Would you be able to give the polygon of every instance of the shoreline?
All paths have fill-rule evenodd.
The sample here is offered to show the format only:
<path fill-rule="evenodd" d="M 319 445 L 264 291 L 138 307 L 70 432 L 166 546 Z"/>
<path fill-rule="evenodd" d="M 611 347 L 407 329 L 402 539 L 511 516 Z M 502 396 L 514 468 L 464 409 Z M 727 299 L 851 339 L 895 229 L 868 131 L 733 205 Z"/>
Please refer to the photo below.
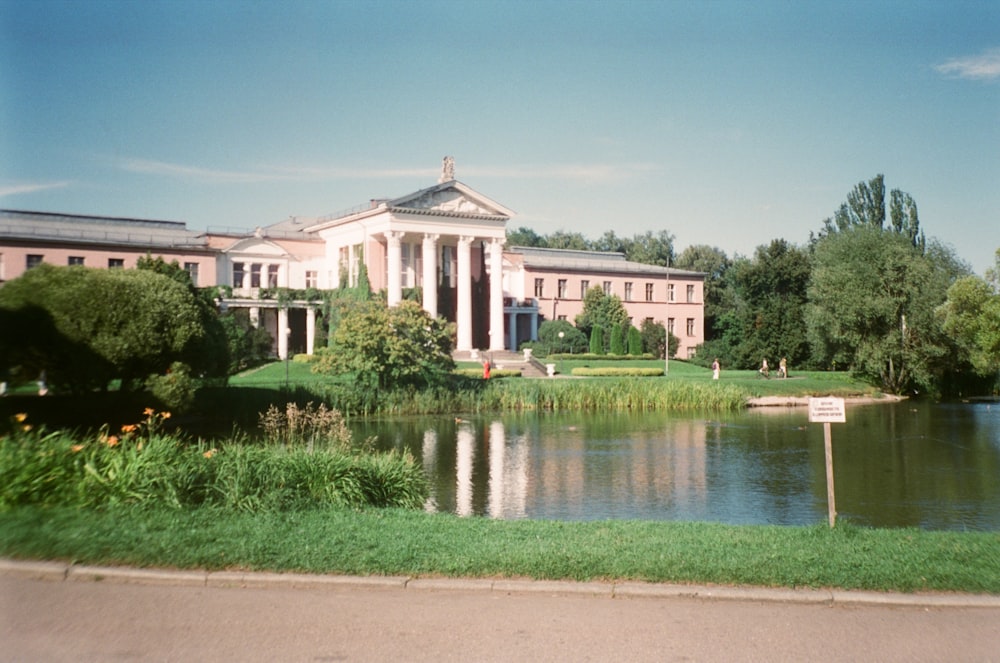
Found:
<path fill-rule="evenodd" d="M 810 396 L 763 396 L 748 398 L 747 403 L 747 408 L 766 407 L 808 407 Z M 854 405 L 885 403 L 897 403 L 909 397 L 887 394 L 878 397 L 870 396 L 852 396 L 844 397 L 845 404 Z"/>

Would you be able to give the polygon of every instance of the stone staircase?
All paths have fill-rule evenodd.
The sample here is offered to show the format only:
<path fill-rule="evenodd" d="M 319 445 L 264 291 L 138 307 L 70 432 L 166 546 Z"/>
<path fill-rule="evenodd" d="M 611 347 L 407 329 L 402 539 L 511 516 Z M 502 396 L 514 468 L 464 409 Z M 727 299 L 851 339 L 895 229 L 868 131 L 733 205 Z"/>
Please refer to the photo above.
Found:
<path fill-rule="evenodd" d="M 520 370 L 523 377 L 548 377 L 546 365 L 533 357 L 526 358 L 524 352 L 498 351 L 475 350 L 471 351 L 453 351 L 453 358 L 457 361 L 475 361 L 481 363 L 488 357 L 495 369 Z"/>

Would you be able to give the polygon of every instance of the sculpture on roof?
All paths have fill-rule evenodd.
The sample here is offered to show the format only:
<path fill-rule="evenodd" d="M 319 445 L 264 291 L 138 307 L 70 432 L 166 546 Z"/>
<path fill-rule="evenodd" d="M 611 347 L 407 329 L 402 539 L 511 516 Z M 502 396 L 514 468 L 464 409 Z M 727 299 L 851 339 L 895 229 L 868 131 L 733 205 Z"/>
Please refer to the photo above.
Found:
<path fill-rule="evenodd" d="M 451 181 L 455 179 L 455 173 L 454 158 L 450 156 L 445 156 L 443 160 L 441 177 L 439 179 L 439 183 Z"/>

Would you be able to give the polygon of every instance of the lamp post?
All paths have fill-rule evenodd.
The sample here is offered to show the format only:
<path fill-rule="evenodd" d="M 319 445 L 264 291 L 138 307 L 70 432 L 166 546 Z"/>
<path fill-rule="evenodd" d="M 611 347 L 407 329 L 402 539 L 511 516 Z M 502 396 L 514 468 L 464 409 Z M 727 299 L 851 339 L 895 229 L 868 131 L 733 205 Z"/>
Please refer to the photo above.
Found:
<path fill-rule="evenodd" d="M 565 331 L 558 332 L 558 336 L 560 340 L 560 353 L 564 355 L 563 339 L 565 335 Z M 560 362 L 560 373 L 563 373 L 562 359 Z"/>
<path fill-rule="evenodd" d="M 669 347 L 670 333 L 669 314 L 670 292 L 669 273 L 670 263 L 669 256 L 667 260 L 666 279 L 665 308 L 665 318 L 664 322 L 665 334 L 665 376 L 669 375 Z"/>
<path fill-rule="evenodd" d="M 290 335 L 292 331 L 288 326 L 284 329 L 286 338 L 285 349 L 286 379 L 285 384 L 286 398 L 289 388 L 289 369 L 290 347 L 289 348 Z"/>

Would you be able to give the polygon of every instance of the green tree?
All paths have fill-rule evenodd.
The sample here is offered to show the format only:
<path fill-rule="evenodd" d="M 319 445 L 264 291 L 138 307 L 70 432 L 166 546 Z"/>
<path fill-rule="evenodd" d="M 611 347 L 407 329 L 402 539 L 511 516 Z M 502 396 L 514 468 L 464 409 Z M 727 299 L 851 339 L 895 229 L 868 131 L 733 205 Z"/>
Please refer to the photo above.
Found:
<path fill-rule="evenodd" d="M 322 351 L 314 365 L 314 371 L 333 374 L 352 373 L 358 386 L 370 392 L 403 387 L 422 387 L 440 384 L 445 381 L 454 368 L 451 325 L 442 319 L 430 317 L 418 303 L 404 300 L 394 307 L 388 309 L 382 302 L 364 301 L 344 304 L 344 310 L 330 346 Z"/>
<path fill-rule="evenodd" d="M 164 375 L 174 362 L 183 362 L 196 374 L 225 375 L 226 347 L 221 350 L 221 362 L 205 349 L 216 347 L 206 328 L 203 304 L 189 288 L 167 276 L 147 270 L 100 270 L 77 266 L 61 267 L 43 264 L 0 287 L 0 308 L 5 310 L 4 321 L 16 321 L 17 335 L 5 334 L 2 340 L 7 347 L 0 351 L 0 357 L 23 357 L 36 369 L 46 371 L 47 378 L 54 387 L 78 392 L 94 388 L 106 388 L 111 380 L 120 378 L 122 391 L 143 385 L 148 375 Z"/>
<path fill-rule="evenodd" d="M 902 393 L 913 390 L 932 391 L 938 389 L 940 377 L 955 361 L 955 349 L 935 315 L 935 309 L 945 301 L 948 287 L 957 276 L 954 272 L 956 262 L 947 250 L 937 247 L 925 254 L 902 233 L 888 232 L 871 225 L 856 225 L 826 236 L 815 245 L 806 316 L 809 337 L 816 361 L 826 365 L 848 367 L 856 374 L 877 384 L 890 393 Z"/>
<path fill-rule="evenodd" d="M 543 248 L 547 246 L 546 239 L 527 227 L 520 227 L 514 230 L 508 229 L 506 233 L 506 246 L 539 247 Z"/>
<path fill-rule="evenodd" d="M 589 333 L 594 326 L 601 326 L 603 330 L 611 330 L 616 324 L 622 327 L 629 323 L 629 315 L 618 295 L 607 295 L 600 286 L 593 286 L 584 294 L 583 311 L 575 318 L 576 326 L 585 333 Z"/>
<path fill-rule="evenodd" d="M 675 266 L 673 243 L 674 239 L 673 234 L 661 229 L 657 234 L 649 231 L 641 235 L 637 234 L 626 244 L 625 249 L 626 258 L 630 261 L 646 264 L 662 266 Z"/>
<path fill-rule="evenodd" d="M 643 354 L 642 336 L 640 332 L 636 327 L 629 325 L 627 337 L 628 354 L 634 356 L 639 356 Z"/>
<path fill-rule="evenodd" d="M 978 374 L 983 376 L 995 374 L 1000 370 L 1000 294 L 984 279 L 971 275 L 959 279 L 948 289 L 946 302 L 938 310 L 938 315 L 942 322 L 944 331 L 955 341 Z"/>
<path fill-rule="evenodd" d="M 594 325 L 591 330 L 589 350 L 591 354 L 601 355 L 605 354 L 604 331 L 600 325 Z"/>
<path fill-rule="evenodd" d="M 610 353 L 614 355 L 625 355 L 625 340 L 622 326 L 619 324 L 614 324 L 611 329 L 610 340 Z"/>
<path fill-rule="evenodd" d="M 860 226 L 889 230 L 907 239 L 911 245 L 924 252 L 926 246 L 926 240 L 920 227 L 916 203 L 910 195 L 896 189 L 890 191 L 890 226 L 886 229 L 886 209 L 884 176 L 879 174 L 868 182 L 861 182 L 848 194 L 847 201 L 841 205 L 833 217 L 825 220 L 823 229 L 820 234 L 820 238 Z"/>
<path fill-rule="evenodd" d="M 566 320 L 547 320 L 540 324 L 538 330 L 539 341 L 543 344 L 546 353 L 582 353 L 587 351 L 588 343 L 587 336 Z"/>
<path fill-rule="evenodd" d="M 694 245 L 687 247 L 677 258 L 673 266 L 682 269 L 705 273 L 704 292 L 704 326 L 706 342 L 718 338 L 720 331 L 717 320 L 735 304 L 725 276 L 733 263 L 721 249 L 705 245 Z"/>
<path fill-rule="evenodd" d="M 650 320 L 644 320 L 640 330 L 643 351 L 661 359 L 665 357 L 665 352 L 669 349 L 670 357 L 675 357 L 680 345 L 680 339 L 671 333 L 667 345 L 666 330 L 663 323 Z"/>

